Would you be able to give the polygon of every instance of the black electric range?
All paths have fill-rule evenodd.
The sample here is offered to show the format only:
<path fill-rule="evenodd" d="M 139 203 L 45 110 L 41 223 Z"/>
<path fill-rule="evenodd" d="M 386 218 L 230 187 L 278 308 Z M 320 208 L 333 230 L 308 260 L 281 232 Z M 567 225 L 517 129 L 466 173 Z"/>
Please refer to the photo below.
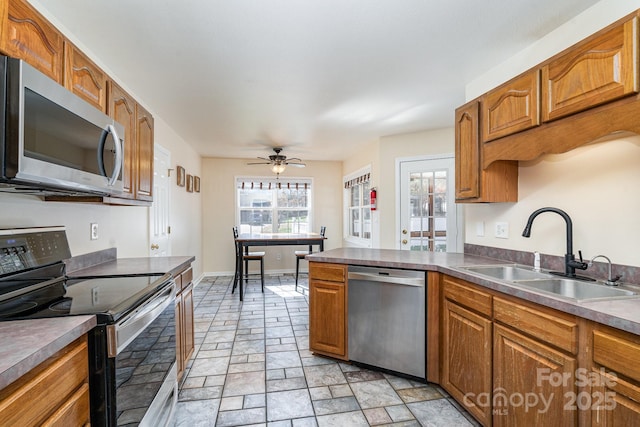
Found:
<path fill-rule="evenodd" d="M 170 421 L 177 398 L 175 322 L 175 300 L 176 286 L 170 274 L 87 277 L 66 277 L 64 260 L 71 257 L 64 227 L 0 229 L 0 321 L 80 315 L 96 315 L 97 326 L 89 332 L 91 424 L 95 426 L 138 425 L 167 425 Z"/>

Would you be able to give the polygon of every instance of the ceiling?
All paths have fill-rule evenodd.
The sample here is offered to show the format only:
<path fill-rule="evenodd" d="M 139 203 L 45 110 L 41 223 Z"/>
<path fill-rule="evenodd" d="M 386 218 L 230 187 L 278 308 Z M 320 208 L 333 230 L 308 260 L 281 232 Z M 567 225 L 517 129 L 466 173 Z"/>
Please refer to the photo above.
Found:
<path fill-rule="evenodd" d="M 146 106 L 203 156 L 248 158 L 272 154 L 269 147 L 284 146 L 283 154 L 310 160 L 342 160 L 355 154 L 364 145 L 382 136 L 453 126 L 453 110 L 464 102 L 464 85 L 599 1 L 595 0 L 181 0 L 41 0 L 36 3 L 86 46 Z"/>

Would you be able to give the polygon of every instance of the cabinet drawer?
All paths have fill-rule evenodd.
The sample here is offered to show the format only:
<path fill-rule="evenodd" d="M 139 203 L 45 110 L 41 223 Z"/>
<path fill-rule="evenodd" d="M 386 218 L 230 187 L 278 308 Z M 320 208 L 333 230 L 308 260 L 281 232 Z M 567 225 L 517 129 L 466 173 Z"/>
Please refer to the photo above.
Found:
<path fill-rule="evenodd" d="M 85 337 L 69 346 L 56 356 L 52 358 L 50 362 L 45 362 L 22 379 L 0 392 L 0 420 L 7 425 L 24 426 L 39 425 L 47 418 L 53 415 L 76 391 L 88 378 L 88 354 L 86 337 Z"/>
<path fill-rule="evenodd" d="M 310 272 L 309 277 L 312 279 L 329 281 L 345 283 L 347 274 L 347 266 L 342 264 L 336 264 L 320 263 L 310 262 L 309 265 Z"/>
<path fill-rule="evenodd" d="M 539 125 L 539 70 L 533 70 L 495 89 L 484 95 L 481 102 L 482 106 L 482 141 L 486 142 Z"/>
<path fill-rule="evenodd" d="M 595 362 L 603 366 L 628 377 L 636 381 L 640 382 L 640 366 L 637 361 L 640 359 L 640 337 L 634 336 L 620 332 L 616 332 L 605 330 L 593 330 L 593 358 Z"/>
<path fill-rule="evenodd" d="M 494 297 L 494 319 L 510 327 L 521 331 L 539 340 L 544 341 L 570 353 L 577 354 L 578 344 L 578 327 L 577 320 L 572 316 L 542 308 L 535 308 L 498 297 Z"/>
<path fill-rule="evenodd" d="M 611 101 L 638 91 L 637 61 L 636 56 L 638 41 L 637 17 L 634 17 L 628 21 L 601 34 L 572 49 L 543 67 L 542 72 L 542 121 L 548 121 L 582 111 L 597 105 Z"/>
<path fill-rule="evenodd" d="M 454 278 L 449 276 L 443 276 L 444 292 L 444 297 L 449 300 L 454 301 L 458 304 L 491 318 L 492 310 L 492 297 L 490 294 L 477 289 L 463 280 Z"/>

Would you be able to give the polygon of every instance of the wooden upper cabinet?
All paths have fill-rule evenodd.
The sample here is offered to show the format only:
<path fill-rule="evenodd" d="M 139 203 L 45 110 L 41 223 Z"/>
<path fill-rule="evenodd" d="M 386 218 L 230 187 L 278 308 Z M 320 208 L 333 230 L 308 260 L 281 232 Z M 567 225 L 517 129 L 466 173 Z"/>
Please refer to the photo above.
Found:
<path fill-rule="evenodd" d="M 604 32 L 599 33 L 542 67 L 542 120 L 548 121 L 565 116 L 638 92 L 637 60 L 638 40 L 638 17 L 633 17 L 624 23 Z"/>
<path fill-rule="evenodd" d="M 135 193 L 134 180 L 136 175 L 137 163 L 137 146 L 135 130 L 136 130 L 136 104 L 133 98 L 126 93 L 121 87 L 109 80 L 109 86 L 108 107 L 107 111 L 108 115 L 124 126 L 125 133 L 124 162 L 123 181 L 124 191 L 126 196 L 135 197 Z"/>
<path fill-rule="evenodd" d="M 136 108 L 136 129 L 138 149 L 137 156 L 138 169 L 137 173 L 136 198 L 140 200 L 152 201 L 153 175 L 154 151 L 154 123 L 152 115 L 137 103 Z"/>
<path fill-rule="evenodd" d="M 107 112 L 107 75 L 85 55 L 71 43 L 67 41 L 65 44 L 65 61 L 64 86 L 69 90 L 103 112 Z"/>
<path fill-rule="evenodd" d="M 0 50 L 8 56 L 22 59 L 59 83 L 63 84 L 63 54 L 64 40 L 63 35 L 38 12 L 24 0 L 12 0 L 8 2 L 6 18 L 2 24 L 2 33 L 0 39 Z"/>
<path fill-rule="evenodd" d="M 472 101 L 457 109 L 455 113 L 455 160 L 456 178 L 455 182 L 456 192 L 456 199 L 465 199 L 476 198 L 480 196 L 479 178 L 480 174 L 480 144 L 478 131 L 479 109 L 479 105 L 478 101 Z"/>
<path fill-rule="evenodd" d="M 482 114 L 482 141 L 486 142 L 536 126 L 540 123 L 539 116 L 539 70 L 531 70 L 523 75 L 489 92 L 483 96 L 481 102 Z"/>
<path fill-rule="evenodd" d="M 455 119 L 455 135 L 456 201 L 461 202 L 516 202 L 518 195 L 518 164 L 514 161 L 499 161 L 495 162 L 485 169 L 481 169 L 481 142 L 479 138 L 479 123 L 480 109 L 479 102 L 475 100 L 464 105 L 456 110 Z"/>

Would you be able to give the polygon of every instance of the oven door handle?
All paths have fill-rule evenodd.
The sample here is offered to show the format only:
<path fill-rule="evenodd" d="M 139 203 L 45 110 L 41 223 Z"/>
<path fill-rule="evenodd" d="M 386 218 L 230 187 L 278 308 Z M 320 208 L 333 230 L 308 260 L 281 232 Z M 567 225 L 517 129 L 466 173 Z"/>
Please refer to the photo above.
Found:
<path fill-rule="evenodd" d="M 107 337 L 108 357 L 114 357 L 132 341 L 150 324 L 170 305 L 174 303 L 176 287 L 175 281 L 171 280 L 171 285 L 156 294 L 139 309 L 116 324 L 107 326 Z"/>

